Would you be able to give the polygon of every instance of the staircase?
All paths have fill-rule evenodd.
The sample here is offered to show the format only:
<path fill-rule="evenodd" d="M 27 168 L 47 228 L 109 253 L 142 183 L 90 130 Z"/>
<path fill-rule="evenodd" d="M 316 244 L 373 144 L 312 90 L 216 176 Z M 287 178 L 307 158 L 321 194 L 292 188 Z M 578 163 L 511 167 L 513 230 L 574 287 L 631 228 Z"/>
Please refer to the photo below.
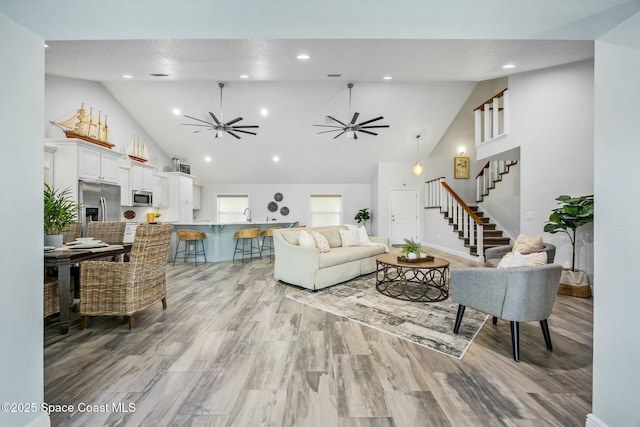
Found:
<path fill-rule="evenodd" d="M 445 181 L 443 177 L 426 182 L 426 207 L 439 209 L 445 219 L 457 234 L 459 239 L 464 240 L 464 246 L 468 248 L 471 255 L 483 258 L 486 248 L 509 244 L 511 239 L 503 236 L 503 232 L 496 229 L 496 225 L 476 206 L 468 206 Z"/>
<path fill-rule="evenodd" d="M 510 244 L 510 238 L 503 236 L 503 231 L 496 229 L 496 225 L 491 222 L 489 217 L 485 216 L 484 212 L 478 210 L 478 206 L 468 206 L 483 223 L 482 229 L 483 239 L 482 238 L 483 248 L 482 254 L 487 248 Z M 473 245 L 471 237 L 464 237 L 464 231 L 459 229 L 458 225 L 449 216 L 447 212 L 442 212 L 445 219 L 448 219 L 449 225 L 453 226 L 453 231 L 458 233 L 458 238 L 464 241 L 464 246 L 470 249 L 469 250 L 471 255 L 478 256 L 477 234 L 477 230 L 474 231 Z"/>
<path fill-rule="evenodd" d="M 493 160 L 486 163 L 476 177 L 476 189 L 477 191 L 476 202 L 482 202 L 485 196 L 488 196 L 490 190 L 495 188 L 495 183 L 502 181 L 502 176 L 509 173 L 510 167 L 516 166 L 518 162 L 515 160 Z"/>

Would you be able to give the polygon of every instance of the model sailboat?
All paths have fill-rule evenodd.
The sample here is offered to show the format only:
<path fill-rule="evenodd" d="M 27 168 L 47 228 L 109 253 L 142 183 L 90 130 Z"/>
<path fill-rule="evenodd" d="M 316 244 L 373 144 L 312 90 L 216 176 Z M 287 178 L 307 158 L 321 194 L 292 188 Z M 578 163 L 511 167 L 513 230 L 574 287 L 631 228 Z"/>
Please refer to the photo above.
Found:
<path fill-rule="evenodd" d="M 127 154 L 131 160 L 137 161 L 142 163 L 146 163 L 149 159 L 149 154 L 147 150 L 145 142 L 140 143 L 140 142 L 137 136 L 134 136 L 130 145 L 127 151 Z"/>
<path fill-rule="evenodd" d="M 107 115 L 105 114 L 103 119 L 100 111 L 97 118 L 93 113 L 92 107 L 87 115 L 85 108 L 83 103 L 72 116 L 65 120 L 56 122 L 50 121 L 51 124 L 63 130 L 67 138 L 75 138 L 79 139 L 109 148 L 116 146 L 109 142 L 109 130 L 107 122 Z"/>

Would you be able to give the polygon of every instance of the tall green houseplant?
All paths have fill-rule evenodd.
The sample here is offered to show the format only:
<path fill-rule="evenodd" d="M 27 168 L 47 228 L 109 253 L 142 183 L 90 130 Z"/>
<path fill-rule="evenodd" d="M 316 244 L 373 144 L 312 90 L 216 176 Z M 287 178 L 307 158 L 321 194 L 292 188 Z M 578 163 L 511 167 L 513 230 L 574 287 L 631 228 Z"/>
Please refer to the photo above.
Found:
<path fill-rule="evenodd" d="M 544 230 L 546 232 L 553 233 L 564 232 L 568 235 L 572 245 L 572 258 L 571 271 L 575 271 L 576 233 L 577 228 L 594 221 L 594 195 L 575 197 L 576 198 L 566 195 L 561 195 L 555 199 L 561 206 L 553 210 L 549 217 L 549 221 L 545 223 Z"/>
<path fill-rule="evenodd" d="M 45 183 L 44 192 L 44 234 L 49 235 L 55 235 L 62 234 L 72 222 L 76 221 L 80 207 L 80 204 L 74 202 L 71 196 L 71 191 L 69 187 L 63 190 L 54 189 Z"/>

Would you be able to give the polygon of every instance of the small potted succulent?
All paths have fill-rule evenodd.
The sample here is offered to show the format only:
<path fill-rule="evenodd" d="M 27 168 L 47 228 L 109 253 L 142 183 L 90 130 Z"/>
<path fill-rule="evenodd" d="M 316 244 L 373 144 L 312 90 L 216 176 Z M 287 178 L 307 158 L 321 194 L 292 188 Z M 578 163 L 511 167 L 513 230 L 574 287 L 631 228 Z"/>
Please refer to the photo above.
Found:
<path fill-rule="evenodd" d="M 76 221 L 81 205 L 72 200 L 70 187 L 63 190 L 54 189 L 45 183 L 44 192 L 44 246 L 62 247 L 63 233 L 72 222 Z"/>
<path fill-rule="evenodd" d="M 408 259 L 415 259 L 420 257 L 421 249 L 421 244 L 417 243 L 410 239 L 404 239 L 405 243 L 402 247 L 402 252 L 406 257 Z"/>

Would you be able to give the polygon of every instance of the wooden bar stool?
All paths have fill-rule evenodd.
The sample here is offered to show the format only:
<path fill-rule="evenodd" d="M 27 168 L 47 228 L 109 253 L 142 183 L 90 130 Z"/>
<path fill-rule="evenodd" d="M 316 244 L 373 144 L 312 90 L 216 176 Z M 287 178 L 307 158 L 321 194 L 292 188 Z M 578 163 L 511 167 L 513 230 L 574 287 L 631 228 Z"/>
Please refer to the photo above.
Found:
<path fill-rule="evenodd" d="M 237 254 L 241 254 L 243 263 L 248 254 L 251 260 L 256 253 L 261 259 L 261 253 L 258 240 L 259 234 L 259 228 L 247 228 L 239 230 L 234 234 L 234 238 L 237 238 L 236 242 L 235 249 L 233 257 L 234 262 Z M 247 240 L 249 244 L 249 248 L 247 250 L 246 246 Z M 242 242 L 242 247 L 238 247 L 241 240 Z M 255 240 L 255 246 L 253 245 Z"/>
<path fill-rule="evenodd" d="M 206 256 L 204 242 L 206 235 L 203 231 L 188 229 L 181 229 L 176 231 L 177 239 L 176 251 L 174 257 L 173 264 L 174 266 L 178 254 L 183 254 L 179 256 L 186 262 L 187 258 L 194 257 L 196 268 L 198 264 L 198 256 L 203 255 L 206 264 Z M 181 242 L 184 242 L 184 250 L 179 250 Z M 198 242 L 200 242 L 201 249 L 198 249 Z"/>
<path fill-rule="evenodd" d="M 268 250 L 270 258 L 274 254 L 273 235 L 273 230 L 283 228 L 281 227 L 271 227 L 273 228 L 268 228 L 260 232 L 260 236 L 262 237 L 262 244 L 260 250 L 261 256 L 263 251 Z"/>

